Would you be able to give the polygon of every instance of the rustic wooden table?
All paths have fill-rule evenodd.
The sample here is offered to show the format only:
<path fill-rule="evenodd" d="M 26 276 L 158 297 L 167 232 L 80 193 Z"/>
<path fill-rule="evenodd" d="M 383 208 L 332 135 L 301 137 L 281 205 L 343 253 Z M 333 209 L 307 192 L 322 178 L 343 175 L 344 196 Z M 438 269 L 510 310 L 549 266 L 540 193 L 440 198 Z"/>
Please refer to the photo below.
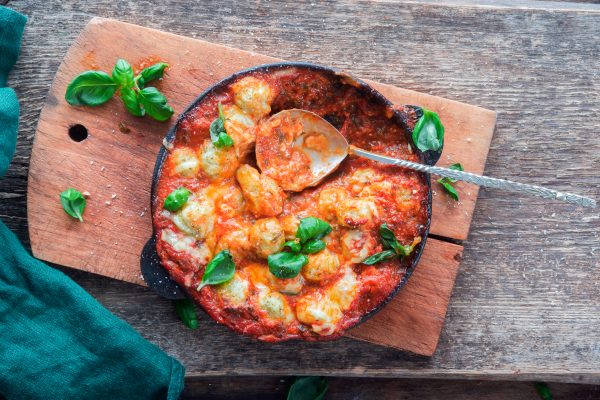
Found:
<path fill-rule="evenodd" d="M 244 4 L 226 0 L 206 2 L 180 1 L 42 1 L 12 0 L 8 5 L 28 16 L 21 57 L 9 81 L 21 99 L 22 113 L 17 152 L 7 176 L 0 183 L 0 216 L 27 244 L 26 193 L 28 162 L 38 115 L 53 77 L 68 47 L 92 15 L 112 18 L 292 60 L 303 60 L 338 66 L 360 76 L 497 110 L 498 122 L 486 169 L 487 174 L 576 192 L 599 199 L 600 134 L 600 5 L 522 1 L 512 2 L 458 1 L 440 6 L 430 1 L 328 2 L 255 2 Z M 321 374 L 351 376 L 541 380 L 600 383 L 600 219 L 597 211 L 576 209 L 572 206 L 483 189 L 480 196 L 438 351 L 432 358 L 423 358 L 347 339 L 329 343 L 305 343 L 263 344 L 232 334 L 203 316 L 199 331 L 187 331 L 176 318 L 171 303 L 138 286 L 66 269 L 67 273 L 112 311 L 129 322 L 143 335 L 183 361 L 190 376 Z"/>

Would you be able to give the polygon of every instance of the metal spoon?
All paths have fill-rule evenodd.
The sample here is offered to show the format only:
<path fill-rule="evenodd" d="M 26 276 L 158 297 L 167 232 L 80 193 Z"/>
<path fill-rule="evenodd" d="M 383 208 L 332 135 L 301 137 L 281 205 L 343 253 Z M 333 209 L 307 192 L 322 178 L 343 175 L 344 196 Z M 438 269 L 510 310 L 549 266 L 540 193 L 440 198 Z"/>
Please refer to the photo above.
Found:
<path fill-rule="evenodd" d="M 256 149 L 257 162 L 262 171 L 289 168 L 289 150 L 304 153 L 310 160 L 310 173 L 303 174 L 299 172 L 286 179 L 276 179 L 284 190 L 299 191 L 307 187 L 315 186 L 336 169 L 349 153 L 386 164 L 390 164 L 483 186 L 519 192 L 544 198 L 559 200 L 585 207 L 596 208 L 596 200 L 575 194 L 561 192 L 543 187 L 515 182 L 507 180 L 477 175 L 472 173 L 425 165 L 405 160 L 398 159 L 370 152 L 350 145 L 342 134 L 330 123 L 314 113 L 299 109 L 289 109 L 280 112 L 270 117 L 266 125 L 280 129 L 279 134 L 268 136 L 269 132 L 257 138 Z M 296 129 L 297 135 L 291 135 L 284 133 L 286 124 L 291 127 L 301 125 L 301 130 Z M 309 137 L 320 137 L 318 146 L 306 144 Z M 276 157 L 285 152 L 285 157 Z"/>

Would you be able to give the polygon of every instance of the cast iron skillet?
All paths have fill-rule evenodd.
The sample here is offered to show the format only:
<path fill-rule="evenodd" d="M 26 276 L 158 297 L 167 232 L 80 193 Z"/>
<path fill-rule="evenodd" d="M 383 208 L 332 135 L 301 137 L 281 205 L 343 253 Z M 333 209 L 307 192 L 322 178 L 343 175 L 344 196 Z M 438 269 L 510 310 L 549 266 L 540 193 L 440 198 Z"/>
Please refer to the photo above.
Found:
<path fill-rule="evenodd" d="M 178 118 L 175 125 L 168 132 L 163 142 L 169 144 L 174 142 L 177 130 L 181 122 L 191 110 L 208 96 L 247 74 L 258 71 L 266 73 L 289 68 L 307 69 L 335 77 L 355 87 L 372 101 L 387 107 L 393 111 L 392 120 L 404 128 L 407 142 L 412 144 L 412 128 L 414 124 L 422 114 L 422 108 L 415 106 L 393 107 L 392 103 L 377 91 L 364 82 L 336 69 L 315 64 L 296 62 L 284 62 L 261 65 L 240 71 L 222 80 L 209 88 L 196 98 Z M 172 280 L 161 264 L 156 248 L 155 232 L 153 227 L 153 235 L 143 248 L 140 261 L 142 274 L 149 287 L 155 292 L 163 297 L 170 299 L 181 299 L 186 298 L 185 290 Z M 385 304 L 391 300 L 406 283 L 416 267 L 424 248 L 429 231 L 432 205 L 432 195 L 430 179 L 428 174 L 420 174 L 428 187 L 427 208 L 427 219 L 422 236 L 422 240 L 412 253 L 409 266 L 405 274 L 395 289 L 377 308 L 362 316 L 360 322 L 364 321 L 382 308 Z M 158 154 L 153 173 L 151 195 L 151 206 L 153 219 L 157 200 L 157 183 L 160 178 L 162 167 L 167 155 L 167 150 L 163 145 Z M 416 149 L 421 163 L 433 165 L 437 162 L 443 150 L 422 152 Z"/>

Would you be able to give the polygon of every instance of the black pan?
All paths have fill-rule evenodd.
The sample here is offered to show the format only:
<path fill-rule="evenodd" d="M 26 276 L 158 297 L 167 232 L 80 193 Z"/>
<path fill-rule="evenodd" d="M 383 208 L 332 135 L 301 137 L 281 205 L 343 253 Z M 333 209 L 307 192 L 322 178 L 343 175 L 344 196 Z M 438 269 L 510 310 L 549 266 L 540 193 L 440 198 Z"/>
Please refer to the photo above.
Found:
<path fill-rule="evenodd" d="M 408 142 L 412 144 L 412 128 L 414 124 L 422 114 L 422 109 L 417 106 L 394 107 L 392 103 L 380 93 L 364 82 L 336 69 L 315 64 L 295 62 L 278 63 L 261 65 L 237 72 L 215 84 L 198 96 L 178 118 L 175 124 L 166 135 L 164 142 L 173 143 L 179 125 L 189 112 L 195 108 L 205 97 L 217 91 L 243 76 L 258 71 L 266 73 L 288 68 L 307 69 L 320 72 L 337 78 L 356 87 L 373 101 L 381 104 L 393 110 L 392 120 L 404 128 Z M 171 279 L 166 271 L 162 266 L 156 248 L 154 228 L 152 237 L 146 244 L 143 249 L 140 260 L 141 270 L 145 281 L 152 290 L 163 297 L 170 299 L 181 299 L 186 297 L 184 289 Z M 429 231 L 432 206 L 432 196 L 430 178 L 428 174 L 422 173 L 422 179 L 428 185 L 427 212 L 427 220 L 420 244 L 416 247 L 411 256 L 410 263 L 404 276 L 395 289 L 381 305 L 362 317 L 360 323 L 373 315 L 389 302 L 406 283 L 415 269 L 423 251 Z M 167 153 L 166 147 L 162 146 L 158 154 L 153 173 L 151 195 L 151 208 L 153 217 L 157 201 L 156 196 L 157 185 Z M 421 152 L 416 148 L 421 162 L 428 165 L 434 165 L 441 155 L 442 149 L 437 152 L 430 151 Z"/>

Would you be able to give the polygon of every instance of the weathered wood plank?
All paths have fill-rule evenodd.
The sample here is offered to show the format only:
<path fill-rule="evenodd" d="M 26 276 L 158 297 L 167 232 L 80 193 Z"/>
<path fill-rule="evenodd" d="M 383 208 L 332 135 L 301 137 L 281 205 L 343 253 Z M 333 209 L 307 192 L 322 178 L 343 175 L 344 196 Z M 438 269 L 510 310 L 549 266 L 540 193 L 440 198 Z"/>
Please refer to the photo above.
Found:
<path fill-rule="evenodd" d="M 194 3 L 179 1 L 117 3 L 19 0 L 9 4 L 31 17 L 25 32 L 23 53 L 10 80 L 21 98 L 22 114 L 17 156 L 7 179 L 0 180 L 0 192 L 24 194 L 31 137 L 49 85 L 68 47 L 91 16 L 110 17 L 283 58 L 333 64 L 360 76 L 477 105 L 500 112 L 488 160 L 486 174 L 579 192 L 598 199 L 600 143 L 596 134 L 600 110 L 598 60 L 600 56 L 600 19 L 597 12 L 473 7 L 452 7 L 406 3 L 363 2 L 307 3 L 257 2 L 247 5 L 227 1 Z M 441 340 L 434 358 L 426 360 L 347 339 L 335 343 L 265 346 L 232 334 L 203 317 L 198 333 L 187 332 L 174 317 L 171 304 L 136 286 L 73 271 L 67 271 L 83 287 L 154 342 L 181 358 L 191 374 L 256 373 L 295 374 L 321 371 L 341 375 L 434 376 L 492 379 L 541 379 L 600 382 L 600 263 L 600 219 L 597 213 L 587 213 L 562 204 L 481 189 L 470 235 Z M 26 241 L 25 198 L 0 198 L 0 216 Z M 201 339 L 214 342 L 214 351 L 206 353 L 193 352 Z M 227 350 L 234 346 L 244 348 L 238 355 Z"/>
<path fill-rule="evenodd" d="M 387 400 L 408 399 L 431 400 L 443 399 L 462 400 L 529 400 L 539 398 L 532 382 L 451 381 L 447 380 L 344 378 L 329 378 L 326 398 L 330 400 L 341 399 L 374 399 Z M 196 378 L 186 379 L 186 387 L 182 395 L 181 400 L 200 399 L 204 400 L 223 399 L 229 400 L 255 398 L 276 400 L 283 399 L 293 381 L 293 378 L 265 377 L 217 377 L 213 378 Z M 568 399 L 594 399 L 600 397 L 600 386 L 552 383 L 548 385 L 555 400 Z"/>

